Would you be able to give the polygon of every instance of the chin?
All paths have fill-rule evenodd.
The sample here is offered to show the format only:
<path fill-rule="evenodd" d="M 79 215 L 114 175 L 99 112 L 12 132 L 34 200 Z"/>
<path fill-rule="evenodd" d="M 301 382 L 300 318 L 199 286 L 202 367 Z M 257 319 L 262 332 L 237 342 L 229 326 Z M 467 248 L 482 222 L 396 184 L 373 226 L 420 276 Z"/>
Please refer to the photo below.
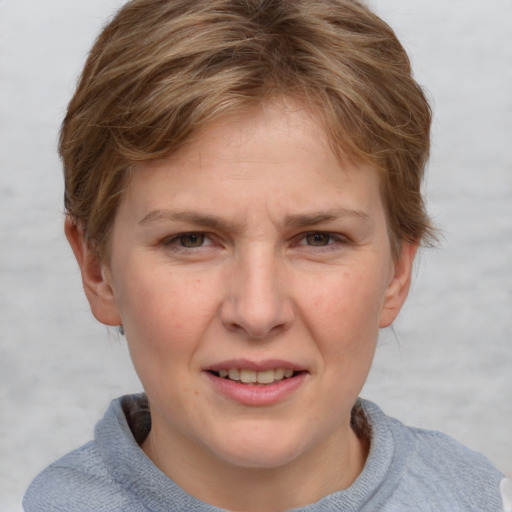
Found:
<path fill-rule="evenodd" d="M 305 449 L 299 435 L 299 441 L 294 441 L 291 435 L 282 436 L 282 430 L 278 433 L 274 432 L 270 432 L 263 430 L 250 436 L 240 436 L 224 433 L 221 446 L 217 446 L 213 451 L 214 455 L 230 465 L 250 469 L 269 469 L 281 467 L 290 463 L 301 455 Z M 229 446 L 226 446 L 226 439 L 230 440 Z"/>
<path fill-rule="evenodd" d="M 281 449 L 272 450 L 259 448 L 261 449 L 246 451 L 242 453 L 238 452 L 231 452 L 222 454 L 224 461 L 229 465 L 247 469 L 273 469 L 282 467 L 288 465 L 300 455 L 296 451 L 290 452 L 285 452 Z"/>

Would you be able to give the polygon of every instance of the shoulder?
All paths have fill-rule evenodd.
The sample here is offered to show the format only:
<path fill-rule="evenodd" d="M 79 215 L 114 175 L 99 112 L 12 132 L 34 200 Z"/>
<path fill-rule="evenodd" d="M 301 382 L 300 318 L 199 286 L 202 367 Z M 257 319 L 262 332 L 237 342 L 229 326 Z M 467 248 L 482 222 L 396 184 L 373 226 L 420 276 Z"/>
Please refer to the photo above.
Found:
<path fill-rule="evenodd" d="M 499 485 L 504 476 L 481 454 L 471 450 L 447 435 L 440 432 L 410 427 L 406 426 L 399 421 L 385 415 L 373 404 L 369 405 L 370 420 L 377 422 L 376 428 L 386 428 L 390 430 L 395 443 L 393 465 L 401 470 L 393 494 L 394 499 L 399 501 L 407 510 L 458 511 L 503 511 Z"/>
<path fill-rule="evenodd" d="M 132 510 L 137 512 L 145 509 L 134 507 L 118 483 L 112 478 L 99 453 L 96 444 L 92 441 L 68 454 L 51 465 L 36 477 L 27 490 L 23 499 L 24 512 L 89 512 L 102 510 L 117 511 Z"/>
<path fill-rule="evenodd" d="M 482 476 L 484 474 L 494 475 L 499 473 L 485 456 L 468 448 L 446 434 L 436 431 L 410 427 L 405 427 L 408 431 L 409 437 L 414 443 L 415 448 L 414 453 L 414 461 L 426 466 L 430 466 L 440 470 L 444 473 L 455 472 L 462 477 L 472 478 L 476 475 Z"/>
<path fill-rule="evenodd" d="M 404 481 L 407 485 L 422 488 L 433 495 L 440 505 L 450 503 L 449 510 L 480 511 L 502 511 L 502 504 L 499 487 L 503 476 L 482 454 L 473 451 L 446 435 L 439 432 L 417 429 L 410 429 L 411 437 L 414 441 L 414 449 L 409 460 L 404 477 Z"/>
<path fill-rule="evenodd" d="M 146 510 L 141 503 L 139 497 L 132 493 L 127 482 L 131 475 L 116 473 L 116 467 L 123 466 L 123 456 L 132 461 L 133 465 L 128 471 L 135 471 L 140 464 L 136 459 L 143 458 L 131 433 L 123 414 L 123 399 L 126 403 L 128 396 L 112 402 L 104 417 L 96 426 L 94 440 L 71 452 L 52 464 L 36 477 L 27 490 L 23 499 L 24 512 L 97 512 L 103 510 L 111 512 L 141 512 Z"/>

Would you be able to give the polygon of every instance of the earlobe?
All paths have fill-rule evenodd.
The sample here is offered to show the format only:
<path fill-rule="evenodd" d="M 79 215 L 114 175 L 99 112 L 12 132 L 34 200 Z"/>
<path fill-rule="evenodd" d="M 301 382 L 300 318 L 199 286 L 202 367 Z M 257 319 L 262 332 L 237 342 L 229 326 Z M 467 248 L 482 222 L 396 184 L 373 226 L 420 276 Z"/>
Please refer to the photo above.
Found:
<path fill-rule="evenodd" d="M 66 218 L 64 228 L 66 237 L 73 251 L 81 272 L 83 287 L 93 315 L 100 322 L 107 325 L 117 326 L 122 323 L 118 312 L 115 295 L 111 284 L 110 273 L 104 263 L 102 262 L 85 237 L 83 231 L 70 217 Z"/>
<path fill-rule="evenodd" d="M 418 248 L 418 244 L 403 243 L 400 256 L 394 264 L 394 273 L 388 285 L 385 296 L 380 321 L 380 327 L 383 328 L 391 325 L 398 315 L 408 295 L 411 282 L 412 269 L 416 252 Z"/>

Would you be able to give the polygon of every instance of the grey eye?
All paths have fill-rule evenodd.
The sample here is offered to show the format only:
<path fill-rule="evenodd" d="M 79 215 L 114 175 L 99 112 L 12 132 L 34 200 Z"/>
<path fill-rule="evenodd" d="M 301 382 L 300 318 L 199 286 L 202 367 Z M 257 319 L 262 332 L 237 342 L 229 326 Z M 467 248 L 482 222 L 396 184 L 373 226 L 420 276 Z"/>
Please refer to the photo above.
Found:
<path fill-rule="evenodd" d="M 308 245 L 315 246 L 325 246 L 329 244 L 331 237 L 329 234 L 321 232 L 313 232 L 315 233 L 310 233 L 306 235 L 306 241 Z"/>

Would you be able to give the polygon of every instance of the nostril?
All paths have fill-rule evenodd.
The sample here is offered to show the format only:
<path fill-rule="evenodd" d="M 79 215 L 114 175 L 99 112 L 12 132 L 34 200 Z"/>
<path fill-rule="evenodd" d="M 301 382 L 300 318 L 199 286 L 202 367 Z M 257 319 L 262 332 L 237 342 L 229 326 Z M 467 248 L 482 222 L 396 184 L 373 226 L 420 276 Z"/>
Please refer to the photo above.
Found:
<path fill-rule="evenodd" d="M 225 328 L 231 332 L 237 332 L 255 340 L 270 337 L 274 337 L 288 327 L 292 323 L 294 316 L 294 310 L 288 299 L 284 297 L 277 291 L 257 293 L 248 285 L 222 302 L 219 312 L 221 321 Z"/>

